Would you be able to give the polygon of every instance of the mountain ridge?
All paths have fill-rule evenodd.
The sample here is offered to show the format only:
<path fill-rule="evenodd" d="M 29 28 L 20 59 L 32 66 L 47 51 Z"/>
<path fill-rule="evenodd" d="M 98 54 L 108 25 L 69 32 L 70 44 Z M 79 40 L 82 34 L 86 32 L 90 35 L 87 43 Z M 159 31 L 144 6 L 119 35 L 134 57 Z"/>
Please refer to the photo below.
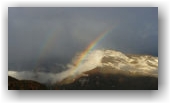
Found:
<path fill-rule="evenodd" d="M 69 69 L 58 74 L 53 74 L 52 76 L 50 73 L 48 78 L 45 73 L 37 73 L 37 78 L 35 78 L 34 74 L 28 73 L 32 76 L 28 77 L 33 80 L 40 80 L 42 77 L 46 80 L 42 80 L 42 81 L 49 80 L 53 79 L 53 83 L 49 85 L 52 85 L 53 89 L 62 89 L 60 90 L 67 89 L 85 89 L 89 90 L 94 89 L 120 89 L 133 89 L 131 88 L 138 89 L 145 89 L 154 90 L 158 89 L 158 57 L 156 57 L 149 55 L 147 55 L 125 54 L 119 51 L 111 50 L 96 50 L 89 52 L 83 60 L 77 67 L 71 66 Z M 17 77 L 18 73 L 12 72 L 13 75 Z M 100 76 L 100 80 L 96 79 Z M 23 76 L 24 72 L 22 75 L 18 76 L 19 77 Z M 99 82 L 96 84 L 95 80 Z M 93 88 L 95 84 L 96 88 Z M 112 87 L 113 83 L 115 85 Z M 136 82 L 136 84 L 134 83 L 132 82 Z M 58 81 L 55 80 L 58 79 Z M 103 85 L 106 84 L 108 85 Z M 123 86 L 126 85 L 128 86 Z"/>

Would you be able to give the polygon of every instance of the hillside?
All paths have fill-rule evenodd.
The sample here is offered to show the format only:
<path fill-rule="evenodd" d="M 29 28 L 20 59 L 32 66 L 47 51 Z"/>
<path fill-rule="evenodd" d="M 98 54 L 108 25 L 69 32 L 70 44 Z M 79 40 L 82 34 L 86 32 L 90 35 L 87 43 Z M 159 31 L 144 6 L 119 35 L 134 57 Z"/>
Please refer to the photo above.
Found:
<path fill-rule="evenodd" d="M 78 58 L 74 60 L 81 60 L 78 65 L 74 66 L 75 65 L 71 65 L 67 70 L 57 74 L 43 73 L 39 72 L 35 74 L 34 72 L 9 72 L 9 74 L 17 79 L 12 78 L 10 77 L 8 83 L 9 89 L 47 89 L 44 84 L 48 85 L 48 89 L 61 90 L 157 90 L 158 88 L 158 57 L 156 57 L 149 55 L 143 55 L 125 54 L 118 51 L 110 50 L 98 50 L 90 52 L 87 56 L 86 54 L 86 58 L 80 59 Z M 24 80 L 16 80 L 20 78 L 22 78 L 20 77 L 25 78 Z M 29 78 L 29 80 L 25 80 L 28 78 Z M 80 57 L 82 57 L 81 54 Z M 33 82 L 36 81 L 38 82 Z"/>
<path fill-rule="evenodd" d="M 143 75 L 138 75 L 128 74 L 117 71 L 114 70 L 114 73 L 111 73 L 112 70 L 108 69 L 108 71 L 106 70 L 108 72 L 101 72 L 102 69 L 101 68 L 98 68 L 91 70 L 84 73 L 84 75 L 82 75 L 75 79 L 71 79 L 71 77 L 65 79 L 56 86 L 60 89 L 73 90 L 157 90 L 158 88 L 158 78 L 156 77 L 147 76 Z"/>
<path fill-rule="evenodd" d="M 45 90 L 48 88 L 46 86 L 42 84 L 35 81 L 29 80 L 18 80 L 12 77 L 8 76 L 8 90 Z"/>

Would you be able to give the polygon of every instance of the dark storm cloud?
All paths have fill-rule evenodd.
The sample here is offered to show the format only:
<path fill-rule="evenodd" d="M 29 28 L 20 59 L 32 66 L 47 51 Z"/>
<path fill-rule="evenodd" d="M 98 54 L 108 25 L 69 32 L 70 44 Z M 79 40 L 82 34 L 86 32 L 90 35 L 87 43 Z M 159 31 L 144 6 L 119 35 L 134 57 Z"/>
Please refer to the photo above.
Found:
<path fill-rule="evenodd" d="M 123 52 L 132 53 L 138 53 L 145 54 L 158 55 L 158 12 L 157 8 L 9 8 L 8 11 L 8 55 L 10 63 L 17 62 L 32 61 L 36 63 L 39 59 L 47 59 L 51 58 L 60 63 L 65 62 L 69 62 L 74 56 L 77 52 L 81 52 L 86 46 L 100 34 L 108 28 L 114 26 L 113 30 L 98 44 L 98 48 L 99 47 L 107 49 L 112 49 L 119 50 Z M 39 58 L 40 54 L 44 55 L 43 58 Z M 46 44 L 49 44 L 46 49 L 45 46 Z"/>

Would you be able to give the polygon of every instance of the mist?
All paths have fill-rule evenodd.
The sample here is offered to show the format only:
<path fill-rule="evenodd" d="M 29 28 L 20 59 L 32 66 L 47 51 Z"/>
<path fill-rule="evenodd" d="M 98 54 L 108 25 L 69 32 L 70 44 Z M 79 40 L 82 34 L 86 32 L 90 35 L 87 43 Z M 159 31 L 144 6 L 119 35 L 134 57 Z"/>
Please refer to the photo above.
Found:
<path fill-rule="evenodd" d="M 147 54 L 155 56 L 158 56 L 158 8 L 154 7 L 146 8 L 107 8 L 66 8 L 56 7 L 52 8 L 42 7 L 33 7 L 29 8 L 25 7 L 9 7 L 8 10 L 8 71 L 17 71 L 21 72 L 27 71 L 31 71 L 51 73 L 58 73 L 64 71 L 68 69 L 67 65 L 71 63 L 76 54 L 81 52 L 98 36 L 104 31 L 109 28 L 113 27 L 111 31 L 97 44 L 96 49 L 107 49 L 118 50 L 130 54 Z"/>
<path fill-rule="evenodd" d="M 67 64 L 67 67 L 68 69 L 59 73 L 55 73 L 39 72 L 21 71 L 8 71 L 8 75 L 16 78 L 20 80 L 32 80 L 37 81 L 41 83 L 50 84 L 54 84 L 59 82 L 65 79 L 66 78 L 71 78 L 73 79 L 80 75 L 87 75 L 83 73 L 85 72 L 96 68 L 102 68 L 103 70 L 106 68 L 111 68 L 114 70 L 119 70 L 117 71 L 123 72 L 129 75 L 129 73 L 131 73 L 139 75 L 145 75 L 149 76 L 158 77 L 158 58 L 156 57 L 139 56 L 137 57 L 133 56 L 129 58 L 124 54 L 118 51 L 104 50 L 94 50 L 87 54 L 86 58 L 77 66 L 74 65 L 74 62 L 78 59 L 80 55 L 75 56 L 75 57 L 71 63 Z M 105 57 L 109 57 L 107 56 L 115 58 L 120 59 L 122 60 L 117 63 L 113 62 L 114 63 L 108 62 L 101 62 L 104 56 Z M 134 65 L 133 61 L 137 62 Z M 116 59 L 112 59 L 115 61 L 116 61 Z"/>

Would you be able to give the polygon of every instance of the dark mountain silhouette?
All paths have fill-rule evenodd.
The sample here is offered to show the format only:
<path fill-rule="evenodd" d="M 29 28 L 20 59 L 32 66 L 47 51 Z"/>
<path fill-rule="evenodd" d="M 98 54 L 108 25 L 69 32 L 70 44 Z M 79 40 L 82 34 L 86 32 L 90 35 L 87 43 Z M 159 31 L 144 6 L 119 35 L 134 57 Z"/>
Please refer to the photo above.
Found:
<path fill-rule="evenodd" d="M 45 90 L 48 88 L 46 86 L 35 81 L 29 80 L 18 80 L 12 77 L 8 76 L 8 90 Z"/>
<path fill-rule="evenodd" d="M 95 69 L 88 71 L 83 74 L 80 75 L 75 78 L 69 77 L 66 78 L 60 82 L 50 86 L 51 89 L 56 90 L 157 90 L 158 88 L 158 78 L 156 77 L 147 76 L 143 75 L 126 74 L 125 72 L 121 71 L 117 71 L 109 68 L 105 68 L 105 71 L 103 71 L 103 68 L 95 68 Z M 30 80 L 18 80 L 9 76 L 8 77 L 8 89 L 11 90 L 44 90 L 49 89 L 49 86 L 47 89 L 46 85 Z"/>
<path fill-rule="evenodd" d="M 98 68 L 85 72 L 85 74 L 80 76 L 75 80 L 75 79 L 71 79 L 71 77 L 66 78 L 57 85 L 58 89 L 73 90 L 157 90 L 158 88 L 158 78 L 156 77 L 147 76 L 143 75 L 136 75 L 130 74 L 132 75 L 128 75 L 125 73 L 123 73 L 119 71 L 109 72 L 112 71 L 112 70 L 108 68 L 106 71 L 106 68 L 104 73 L 102 70 L 102 68 Z"/>

